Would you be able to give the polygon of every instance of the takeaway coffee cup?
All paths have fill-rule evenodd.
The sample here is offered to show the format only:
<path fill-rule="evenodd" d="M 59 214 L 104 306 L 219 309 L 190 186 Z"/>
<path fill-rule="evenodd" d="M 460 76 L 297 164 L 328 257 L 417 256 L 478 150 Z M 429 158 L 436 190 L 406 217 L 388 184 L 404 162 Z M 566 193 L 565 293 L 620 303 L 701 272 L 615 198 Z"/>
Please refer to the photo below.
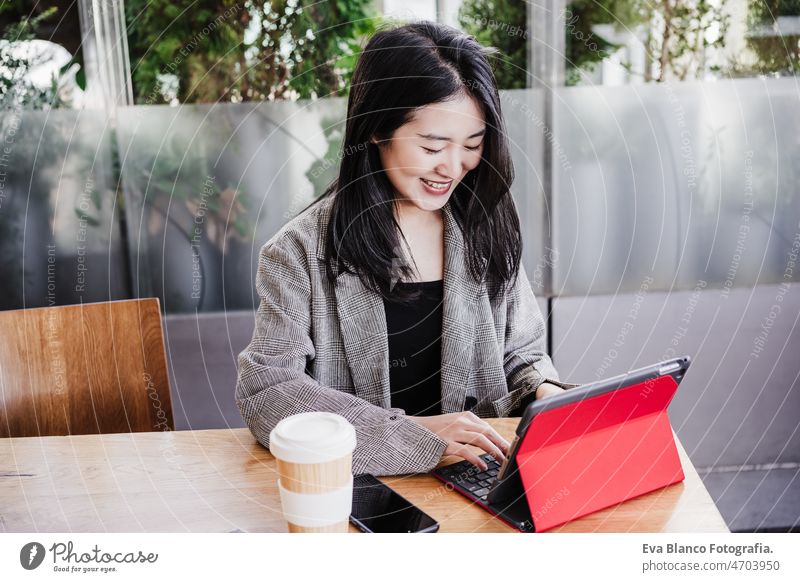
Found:
<path fill-rule="evenodd" d="M 352 503 L 353 478 L 352 473 L 352 453 L 356 445 L 355 428 L 341 415 L 325 412 L 309 412 L 288 417 L 279 422 L 270 434 L 269 447 L 277 462 L 279 476 L 278 485 L 284 515 L 291 533 L 312 532 L 347 532 Z"/>

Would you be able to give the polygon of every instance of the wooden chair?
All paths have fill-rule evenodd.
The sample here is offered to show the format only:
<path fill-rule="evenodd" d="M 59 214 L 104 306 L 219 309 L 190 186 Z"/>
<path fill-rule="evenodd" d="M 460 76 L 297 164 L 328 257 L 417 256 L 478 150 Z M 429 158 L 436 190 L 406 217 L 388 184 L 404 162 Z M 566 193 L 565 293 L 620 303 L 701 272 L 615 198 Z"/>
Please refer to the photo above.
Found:
<path fill-rule="evenodd" d="M 69 435 L 173 430 L 174 426 L 159 303 L 157 299 L 140 299 L 0 312 L 0 437 Z"/>

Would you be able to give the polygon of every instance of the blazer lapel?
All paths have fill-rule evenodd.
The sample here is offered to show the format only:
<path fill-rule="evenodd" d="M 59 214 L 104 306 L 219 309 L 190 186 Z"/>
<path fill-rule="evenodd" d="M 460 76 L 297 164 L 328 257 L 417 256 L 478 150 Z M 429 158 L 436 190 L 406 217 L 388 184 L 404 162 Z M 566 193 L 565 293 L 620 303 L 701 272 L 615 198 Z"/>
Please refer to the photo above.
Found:
<path fill-rule="evenodd" d="M 462 411 L 473 361 L 475 324 L 475 304 L 481 291 L 480 286 L 468 272 L 463 236 L 448 202 L 443 208 L 445 255 L 444 260 L 444 296 L 442 330 L 441 401 L 442 413 Z M 366 288 L 357 276 L 351 273 L 343 273 L 338 279 L 335 289 L 340 329 L 356 395 L 375 405 L 385 408 L 391 408 L 388 343 L 385 311 L 381 294 Z"/>
<path fill-rule="evenodd" d="M 445 248 L 444 267 L 444 296 L 442 330 L 441 407 L 443 414 L 462 411 L 467 393 L 468 381 L 472 371 L 474 350 L 476 305 L 481 289 L 479 283 L 470 275 L 465 250 L 464 237 L 448 203 L 443 207 Z"/>
<path fill-rule="evenodd" d="M 390 393 L 388 349 L 388 337 L 383 300 L 380 294 L 365 287 L 357 276 L 351 273 L 344 273 L 339 276 L 335 289 L 340 329 L 356 395 L 374 405 L 390 409 Z"/>

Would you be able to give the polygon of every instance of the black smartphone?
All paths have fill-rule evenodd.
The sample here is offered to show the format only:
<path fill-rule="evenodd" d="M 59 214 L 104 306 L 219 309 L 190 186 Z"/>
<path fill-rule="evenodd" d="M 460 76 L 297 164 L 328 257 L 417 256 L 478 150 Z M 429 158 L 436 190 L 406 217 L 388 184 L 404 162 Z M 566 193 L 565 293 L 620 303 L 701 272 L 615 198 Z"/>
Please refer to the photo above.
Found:
<path fill-rule="evenodd" d="M 370 474 L 354 475 L 352 512 L 350 519 L 353 524 L 361 530 L 368 533 L 429 533 L 436 532 L 439 528 L 438 522 L 415 506 L 399 494 Z"/>

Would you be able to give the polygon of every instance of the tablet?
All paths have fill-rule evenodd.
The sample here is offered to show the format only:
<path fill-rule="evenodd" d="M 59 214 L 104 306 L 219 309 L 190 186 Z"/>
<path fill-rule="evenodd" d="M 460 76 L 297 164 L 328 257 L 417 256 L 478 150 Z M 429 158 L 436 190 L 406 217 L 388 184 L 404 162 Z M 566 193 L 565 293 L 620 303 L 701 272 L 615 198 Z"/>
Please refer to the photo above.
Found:
<path fill-rule="evenodd" d="M 567 405 L 595 397 L 638 384 L 644 384 L 643 391 L 647 390 L 648 384 L 655 385 L 655 381 L 664 376 L 671 376 L 678 385 L 688 369 L 691 360 L 689 356 L 683 356 L 641 368 L 603 380 L 568 389 L 562 394 L 535 401 L 528 405 L 516 430 L 517 436 L 522 438 L 536 415 Z"/>
<path fill-rule="evenodd" d="M 530 485 L 543 481 L 540 477 L 530 477 L 531 467 L 539 465 L 546 460 L 559 464 L 560 457 L 544 456 L 531 465 L 531 454 L 570 441 L 570 461 L 560 464 L 569 466 L 603 457 L 602 444 L 590 443 L 586 435 L 607 429 L 623 435 L 617 442 L 644 442 L 646 446 L 675 448 L 666 414 L 666 409 L 690 364 L 690 356 L 683 356 L 641 368 L 610 378 L 568 389 L 562 394 L 535 401 L 528 405 L 516 430 L 516 435 L 509 452 L 485 501 L 487 509 L 524 531 L 520 524 L 529 524 L 529 531 L 533 528 L 530 519 L 534 503 L 521 504 L 527 490 L 530 495 L 531 486 L 525 487 L 526 475 Z M 605 501 L 595 503 L 596 507 L 607 506 L 617 495 L 621 501 L 648 488 L 652 489 L 682 479 L 677 452 L 669 450 L 660 469 L 653 472 L 653 479 L 638 488 L 625 486 L 619 494 L 613 492 L 605 495 Z M 631 421 L 642 417 L 659 417 L 657 430 L 644 433 L 636 429 Z M 522 455 L 528 459 L 525 475 L 520 475 L 518 459 Z M 625 474 L 615 474 L 617 487 L 624 482 Z M 552 478 L 549 485 L 542 486 L 550 498 L 552 492 Z M 551 473 L 564 472 L 564 467 L 556 467 Z M 581 497 L 574 490 L 571 501 Z M 540 428 L 534 434 L 532 426 Z M 535 486 L 539 495 L 542 488 Z M 564 507 L 573 503 L 562 503 Z M 536 471 L 549 471 L 545 468 Z"/>

